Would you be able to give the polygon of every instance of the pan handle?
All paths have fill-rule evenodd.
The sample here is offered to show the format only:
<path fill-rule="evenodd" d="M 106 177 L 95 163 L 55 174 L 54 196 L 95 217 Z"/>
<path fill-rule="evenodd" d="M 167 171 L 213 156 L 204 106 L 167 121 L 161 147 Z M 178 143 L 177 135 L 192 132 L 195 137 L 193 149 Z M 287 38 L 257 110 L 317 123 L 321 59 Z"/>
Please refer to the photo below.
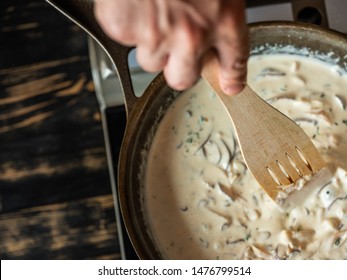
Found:
<path fill-rule="evenodd" d="M 132 48 L 124 46 L 110 39 L 102 30 L 94 17 L 93 4 L 93 0 L 45 0 L 50 4 L 86 31 L 92 38 L 96 40 L 109 56 L 114 65 L 120 80 L 122 90 L 125 101 L 126 111 L 128 117 L 138 98 L 135 95 L 131 79 L 128 63 L 128 54 Z"/>

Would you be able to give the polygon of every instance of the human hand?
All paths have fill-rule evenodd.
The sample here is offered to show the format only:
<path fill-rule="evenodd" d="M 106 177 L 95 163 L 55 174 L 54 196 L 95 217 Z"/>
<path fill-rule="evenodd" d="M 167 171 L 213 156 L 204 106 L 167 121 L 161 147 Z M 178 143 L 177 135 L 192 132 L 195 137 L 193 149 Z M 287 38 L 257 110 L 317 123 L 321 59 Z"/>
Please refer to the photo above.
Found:
<path fill-rule="evenodd" d="M 248 53 L 248 34 L 245 19 L 245 4 L 243 0 L 122 0 L 95 0 L 95 15 L 101 26 L 108 36 L 118 42 L 127 45 L 135 45 L 137 49 L 137 60 L 144 70 L 154 72 L 163 70 L 167 83 L 176 90 L 183 90 L 192 86 L 200 75 L 204 54 L 212 49 L 214 50 L 219 62 L 219 79 L 221 87 L 226 94 L 236 94 L 243 89 L 246 78 Z"/>

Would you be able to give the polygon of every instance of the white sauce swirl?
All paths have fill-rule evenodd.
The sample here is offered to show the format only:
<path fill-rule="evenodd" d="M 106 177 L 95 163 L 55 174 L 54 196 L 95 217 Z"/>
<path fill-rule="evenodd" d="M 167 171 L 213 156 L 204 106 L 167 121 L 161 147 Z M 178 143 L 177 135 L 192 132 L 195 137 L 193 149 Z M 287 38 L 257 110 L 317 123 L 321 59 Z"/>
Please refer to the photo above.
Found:
<path fill-rule="evenodd" d="M 253 56 L 249 62 L 248 82 L 255 91 L 275 107 L 297 122 L 311 138 L 313 142 L 335 172 L 331 182 L 289 212 L 283 212 L 266 194 L 251 176 L 244 163 L 234 136 L 231 123 L 218 98 L 203 81 L 181 95 L 170 107 L 159 125 L 150 150 L 146 171 L 145 192 L 146 213 L 151 232 L 162 255 L 169 259 L 347 259 L 347 77 L 342 75 L 335 68 L 313 59 L 287 55 Z"/>

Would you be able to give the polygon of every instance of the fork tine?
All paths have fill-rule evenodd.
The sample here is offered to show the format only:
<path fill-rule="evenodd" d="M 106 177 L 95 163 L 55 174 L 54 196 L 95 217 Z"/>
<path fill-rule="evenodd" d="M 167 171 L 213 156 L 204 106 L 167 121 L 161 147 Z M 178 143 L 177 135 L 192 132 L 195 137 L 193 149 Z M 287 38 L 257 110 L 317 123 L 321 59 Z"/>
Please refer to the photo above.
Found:
<path fill-rule="evenodd" d="M 271 172 L 267 171 L 270 173 L 270 176 L 272 172 L 277 179 L 277 182 L 275 178 L 274 180 L 277 183 L 279 183 L 278 185 L 283 185 L 283 186 L 291 184 L 291 181 L 285 174 L 281 169 L 277 162 L 275 161 L 267 165 L 267 168 L 271 170 Z"/>
<path fill-rule="evenodd" d="M 279 155 L 275 156 L 276 160 L 271 161 L 266 167 L 269 178 L 266 179 L 268 183 L 266 184 L 264 188 L 268 194 L 273 200 L 277 201 L 278 195 L 281 189 L 294 183 L 304 176 L 308 175 L 312 175 L 326 166 L 326 165 L 321 156 L 313 145 L 306 145 L 304 149 L 300 149 L 295 146 L 291 148 L 286 147 L 286 152 L 280 156 Z M 277 190 L 278 191 L 274 191 L 274 185 Z M 265 182 L 265 178 L 261 181 Z"/>
<path fill-rule="evenodd" d="M 252 171 L 250 170 L 254 177 L 263 189 L 264 189 L 271 199 L 275 201 L 278 194 L 278 189 L 279 185 L 273 178 L 269 172 L 266 167 L 263 169 L 265 170 L 260 173 L 252 173 Z"/>
<path fill-rule="evenodd" d="M 300 162 L 304 162 L 305 167 L 306 172 L 302 170 L 303 174 L 303 175 L 315 173 L 321 169 L 326 166 L 326 164 L 323 160 L 322 157 L 312 143 L 310 143 L 311 145 L 302 146 L 300 147 L 296 147 L 297 153 L 295 154 L 299 155 L 300 161 Z"/>
<path fill-rule="evenodd" d="M 288 160 L 289 164 L 295 169 L 299 171 L 301 176 L 300 177 L 307 175 L 312 173 L 312 172 L 309 166 L 302 158 L 295 147 L 290 151 L 286 153 Z M 307 160 L 305 156 L 306 162 Z"/>
<path fill-rule="evenodd" d="M 296 148 L 300 150 L 300 152 L 307 162 L 309 166 L 310 172 L 310 173 L 314 173 L 320 170 L 326 166 L 326 164 L 318 151 L 311 142 L 309 144 L 302 148 L 300 147 Z"/>
<path fill-rule="evenodd" d="M 293 183 L 302 177 L 302 175 L 299 169 L 294 167 L 292 162 L 290 160 L 288 153 L 286 153 L 280 157 L 278 157 L 278 161 L 284 170 L 285 173 L 289 178 L 290 183 Z"/>

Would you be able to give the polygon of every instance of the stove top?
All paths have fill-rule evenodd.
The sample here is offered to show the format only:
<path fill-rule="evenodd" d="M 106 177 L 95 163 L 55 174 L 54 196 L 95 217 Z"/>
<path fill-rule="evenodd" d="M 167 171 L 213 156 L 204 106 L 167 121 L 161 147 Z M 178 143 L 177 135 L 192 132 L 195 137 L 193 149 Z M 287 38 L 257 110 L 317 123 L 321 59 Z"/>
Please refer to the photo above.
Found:
<path fill-rule="evenodd" d="M 126 116 L 122 91 L 120 85 L 115 69 L 108 57 L 101 48 L 90 38 L 89 46 L 91 65 L 97 98 L 99 103 L 102 116 L 106 148 L 110 173 L 110 178 L 114 196 L 115 209 L 121 253 L 123 259 L 137 259 L 137 255 L 132 247 L 124 226 L 120 213 L 117 194 L 117 177 L 118 158 L 126 123 Z M 272 0 L 248 0 L 246 14 L 249 23 L 273 20 L 280 20 L 297 21 L 313 23 L 345 33 L 347 33 L 347 17 L 346 19 L 347 7 L 346 2 L 342 0 L 294 0 L 290 1 Z M 136 62 L 136 51 L 132 51 L 129 56 L 129 65 L 133 84 L 136 95 L 139 97 L 156 74 L 150 74 L 143 71 Z"/>

